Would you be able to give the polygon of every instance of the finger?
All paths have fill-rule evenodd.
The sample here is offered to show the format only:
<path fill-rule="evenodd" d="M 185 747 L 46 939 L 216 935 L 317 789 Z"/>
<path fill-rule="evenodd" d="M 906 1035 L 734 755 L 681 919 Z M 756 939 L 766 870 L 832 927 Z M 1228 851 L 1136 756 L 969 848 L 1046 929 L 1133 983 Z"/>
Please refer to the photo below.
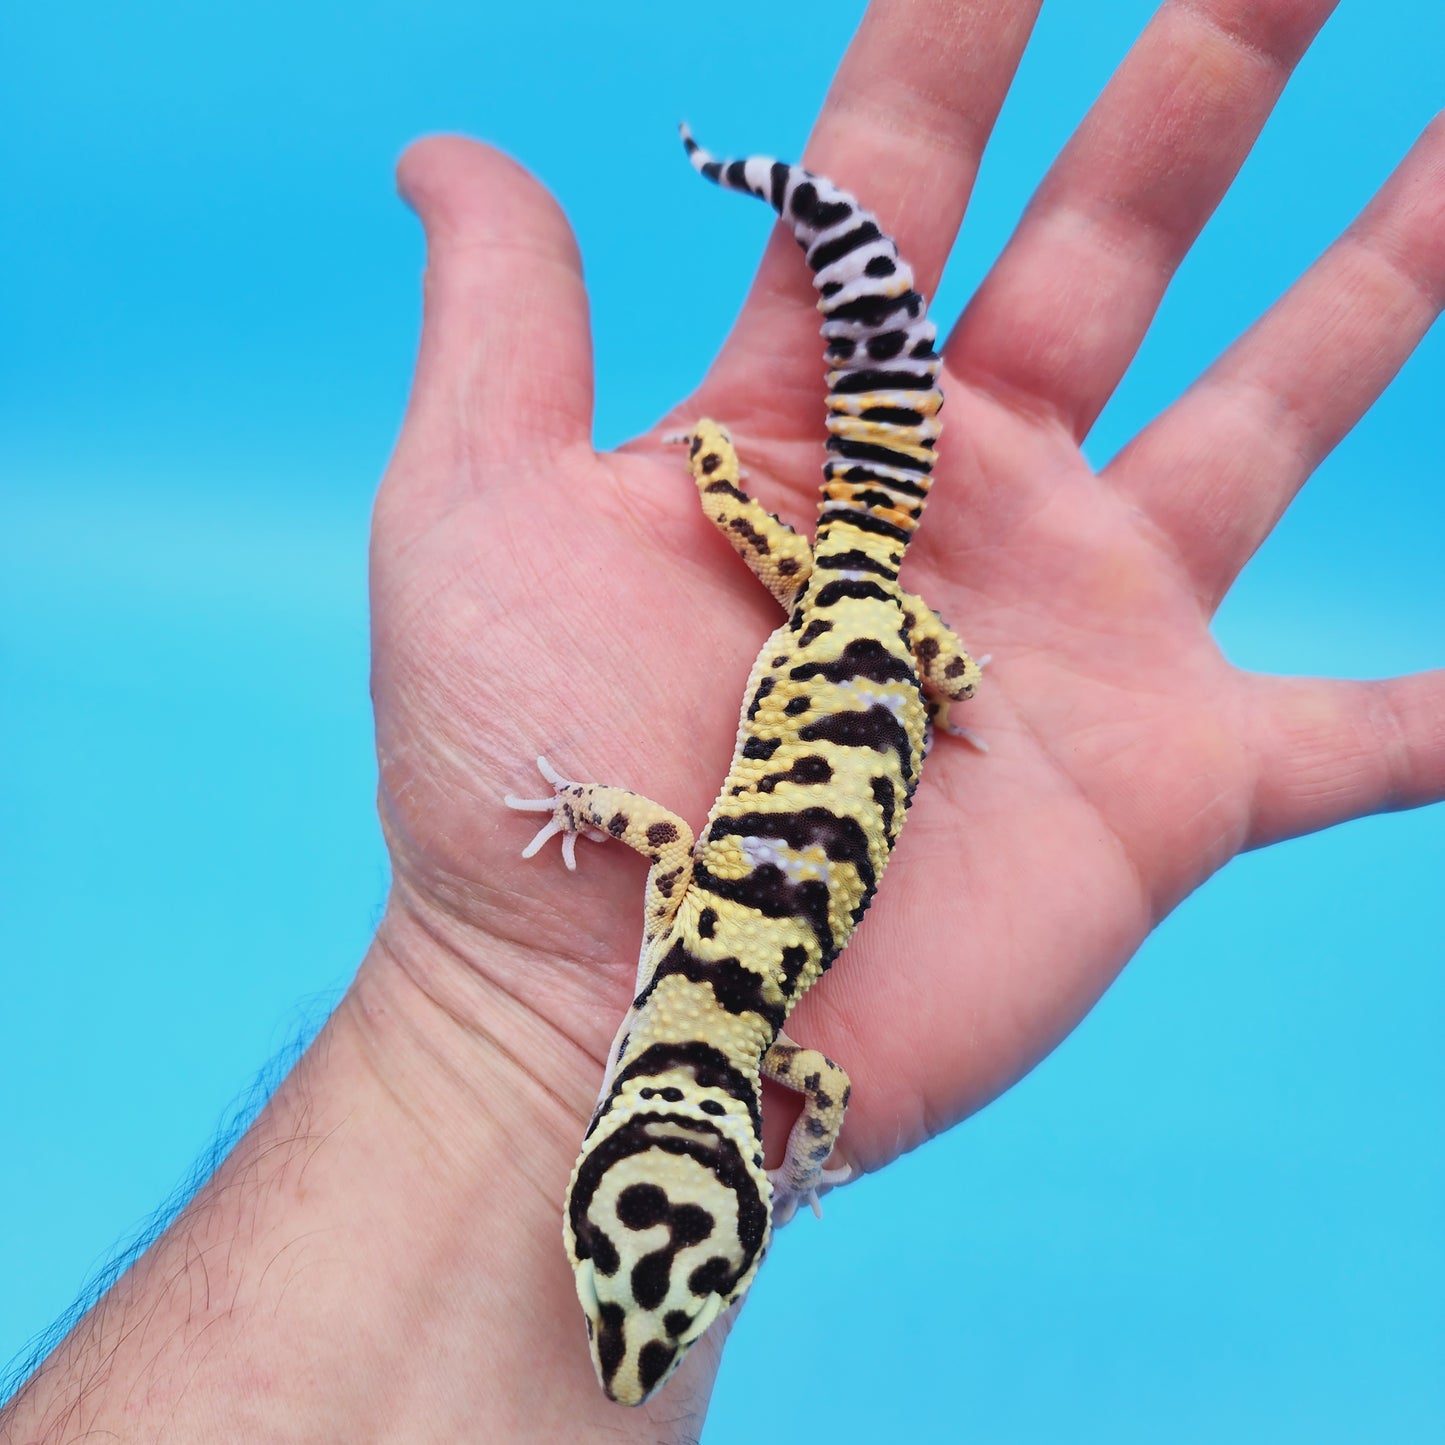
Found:
<path fill-rule="evenodd" d="M 1372 813 L 1418 806 L 1445 798 L 1445 669 L 1371 682 L 1257 676 L 1249 679 L 1254 737 L 1258 748 L 1258 778 L 1248 847 L 1260 846 Z"/>
<path fill-rule="evenodd" d="M 1211 611 L 1315 467 L 1378 397 L 1445 305 L 1445 117 L 1435 121 L 1350 229 L 1224 357 L 1110 464 L 1104 475 L 1139 503 L 1168 537 L 1204 603 Z"/>
<path fill-rule="evenodd" d="M 592 375 L 587 304 L 578 248 L 563 213 L 541 184 L 506 155 L 461 137 L 439 136 L 418 141 L 405 152 L 398 167 L 398 189 L 423 222 L 427 244 L 423 326 L 414 383 L 396 465 L 387 484 L 430 494 L 439 505 L 482 480 L 479 473 L 494 459 L 514 475 L 516 457 L 587 439 L 591 423 Z"/>
<path fill-rule="evenodd" d="M 941 6 L 935 0 L 873 0 L 838 71 L 802 160 L 808 167 L 852 191 L 898 241 L 924 293 L 931 296 L 956 235 L 987 140 L 1037 15 L 1040 0 L 975 0 Z M 719 415 L 757 414 L 759 377 L 768 378 L 769 404 L 779 411 L 777 432 L 816 431 L 818 411 L 817 371 L 795 360 L 819 349 L 818 321 L 808 275 L 790 238 L 780 230 L 773 235 L 740 317 L 699 397 Z"/>
<path fill-rule="evenodd" d="M 1083 439 L 1137 351 L 1173 273 L 1232 181 L 1293 69 L 1336 0 L 1169 0 L 1157 13 L 1041 185 L 1010 242 L 968 308 L 946 349 L 952 371 L 990 391 L 1053 411 L 1078 441 Z"/>

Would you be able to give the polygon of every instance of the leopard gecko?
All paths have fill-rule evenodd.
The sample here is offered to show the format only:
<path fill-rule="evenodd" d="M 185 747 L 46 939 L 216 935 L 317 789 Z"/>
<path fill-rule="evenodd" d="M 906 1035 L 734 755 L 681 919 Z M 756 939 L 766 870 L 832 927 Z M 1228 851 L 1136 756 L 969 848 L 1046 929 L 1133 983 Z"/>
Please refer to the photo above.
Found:
<path fill-rule="evenodd" d="M 843 1069 L 782 1031 L 796 1000 L 828 969 L 859 923 L 889 859 L 917 783 L 930 725 L 970 736 L 949 722 L 949 705 L 974 694 L 981 668 L 927 603 L 900 588 L 899 566 L 928 494 L 942 400 L 935 330 L 909 268 L 874 216 L 827 179 L 770 158 L 716 161 L 682 129 L 692 166 L 714 183 L 770 202 L 805 251 L 825 319 L 828 441 L 817 535 L 813 545 L 746 495 L 728 432 L 704 419 L 688 435 L 691 469 L 706 513 L 781 606 L 788 619 L 765 642 L 747 684 L 732 765 L 699 838 L 680 816 L 628 789 L 567 780 L 539 757 L 550 797 L 506 800 L 508 806 L 552 815 L 523 852 L 529 858 L 560 833 L 565 865 L 575 867 L 576 836 L 619 839 L 648 858 L 644 932 L 633 999 L 607 1059 L 605 1081 L 568 1188 L 563 1226 L 599 1383 L 612 1400 L 637 1405 L 656 1392 L 710 1323 L 749 1288 L 776 1227 L 850 1171 L 827 1168 L 851 1092 Z M 765 1169 L 761 1139 L 760 1075 L 800 1091 L 804 1102 L 779 1169 Z"/>

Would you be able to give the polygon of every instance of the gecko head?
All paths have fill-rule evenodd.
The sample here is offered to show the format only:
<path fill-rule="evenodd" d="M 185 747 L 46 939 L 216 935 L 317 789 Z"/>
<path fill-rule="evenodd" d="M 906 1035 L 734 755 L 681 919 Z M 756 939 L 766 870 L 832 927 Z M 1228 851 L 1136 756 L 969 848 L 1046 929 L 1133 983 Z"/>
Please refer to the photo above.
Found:
<path fill-rule="evenodd" d="M 605 1118 L 586 1143 L 569 1192 L 564 1229 L 598 1380 L 609 1397 L 630 1406 L 644 1402 L 672 1375 L 690 1347 L 751 1282 L 766 1247 L 769 1230 L 769 1186 L 765 1175 L 713 1116 L 679 1104 L 663 1112 L 619 1112 Z"/>

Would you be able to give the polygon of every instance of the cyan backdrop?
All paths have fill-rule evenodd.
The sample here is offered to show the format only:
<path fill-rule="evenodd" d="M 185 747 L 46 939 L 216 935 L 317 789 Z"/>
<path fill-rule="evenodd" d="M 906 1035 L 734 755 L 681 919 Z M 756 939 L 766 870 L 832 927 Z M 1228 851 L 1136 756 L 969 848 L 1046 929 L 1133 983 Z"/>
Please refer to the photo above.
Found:
<path fill-rule="evenodd" d="M 861 5 L 519 6 L 435 0 L 12 1 L 0 16 L 3 250 L 0 266 L 0 636 L 4 911 L 0 942 L 0 1358 L 22 1350 L 189 1172 L 277 1054 L 317 1025 L 359 958 L 383 903 L 388 871 L 373 817 L 364 560 L 368 505 L 403 409 L 417 329 L 420 230 L 392 195 L 390 168 L 407 139 L 436 128 L 469 131 L 509 149 L 554 189 L 579 232 L 596 309 L 599 444 L 629 437 L 696 381 L 724 335 L 770 224 L 764 212 L 701 195 L 673 133 L 682 116 L 721 152 L 796 155 Z M 1445 809 L 1364 822 L 1237 861 L 1169 920 L 1077 1034 L 1005 1100 L 786 1233 L 735 1332 L 705 1439 L 719 1445 L 793 1427 L 839 1442 L 895 1438 L 1005 1442 L 1423 1441 L 1445 1433 L 1445 889 Z M 1139 359 L 1090 444 L 1101 462 L 1267 304 L 1351 218 L 1441 103 L 1445 13 L 1436 0 L 1346 5 L 1304 63 L 1238 183 L 1179 276 Z M 1444 335 L 1437 329 L 1364 424 L 1333 455 L 1224 607 L 1217 630 L 1231 657 L 1267 670 L 1373 675 L 1445 663 Z M 1057 0 L 1046 12 L 1005 111 L 936 314 L 954 313 L 1006 237 L 1030 189 L 1153 8 L 1136 0 Z M 821 1314 L 838 1346 L 819 1392 L 797 1372 L 807 1321 Z"/>

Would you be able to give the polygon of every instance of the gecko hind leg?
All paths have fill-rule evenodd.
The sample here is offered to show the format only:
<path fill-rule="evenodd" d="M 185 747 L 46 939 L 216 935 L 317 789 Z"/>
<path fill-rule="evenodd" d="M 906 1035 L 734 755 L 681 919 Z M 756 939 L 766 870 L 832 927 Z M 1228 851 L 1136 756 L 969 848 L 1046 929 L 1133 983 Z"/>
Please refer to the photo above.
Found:
<path fill-rule="evenodd" d="M 905 594 L 903 600 L 909 644 L 918 667 L 932 726 L 964 740 L 982 752 L 989 751 L 986 742 L 970 730 L 950 719 L 952 704 L 970 699 L 977 689 L 987 657 L 977 660 L 971 656 L 958 636 L 922 598 L 912 594 Z"/>
<path fill-rule="evenodd" d="M 503 800 L 507 807 L 521 811 L 548 812 L 552 815 L 523 851 L 522 857 L 534 857 L 552 837 L 561 834 L 564 864 L 574 871 L 576 839 L 579 834 L 595 841 L 621 840 L 651 862 L 646 886 L 644 948 L 669 927 L 691 879 L 694 836 L 688 824 L 675 814 L 639 794 L 614 786 L 577 783 L 558 774 L 542 756 L 536 766 L 553 789 L 552 797 L 526 800 L 509 794 Z"/>
<path fill-rule="evenodd" d="M 762 1075 L 804 1094 L 804 1108 L 790 1133 L 782 1166 L 767 1172 L 773 1187 L 773 1223 L 776 1228 L 788 1222 L 801 1204 L 806 1204 L 821 1218 L 818 1188 L 845 1182 L 853 1172 L 848 1164 L 832 1170 L 824 1167 L 837 1142 L 852 1089 L 845 1071 L 821 1052 L 802 1047 L 781 1031 L 762 1059 Z"/>
<path fill-rule="evenodd" d="M 782 607 L 788 612 L 814 569 L 812 546 L 790 526 L 765 509 L 742 489 L 740 463 L 727 431 L 715 421 L 701 419 L 690 432 L 668 438 L 688 443 L 690 465 L 706 514 Z"/>

